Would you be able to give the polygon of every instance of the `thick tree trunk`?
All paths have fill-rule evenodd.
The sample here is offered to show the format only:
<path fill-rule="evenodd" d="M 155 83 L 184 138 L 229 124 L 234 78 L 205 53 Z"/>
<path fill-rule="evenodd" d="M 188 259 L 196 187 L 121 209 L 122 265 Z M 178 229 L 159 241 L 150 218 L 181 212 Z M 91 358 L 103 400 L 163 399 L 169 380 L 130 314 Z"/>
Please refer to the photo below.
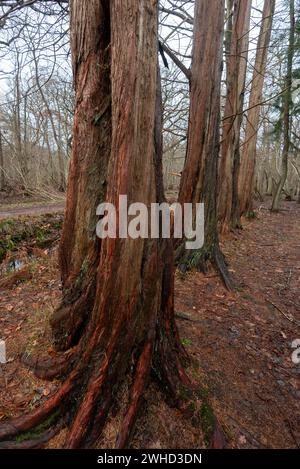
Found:
<path fill-rule="evenodd" d="M 276 188 L 276 191 L 272 203 L 271 211 L 277 212 L 279 208 L 281 194 L 287 178 L 288 170 L 288 158 L 290 147 L 290 114 L 292 102 L 292 82 L 293 62 L 295 43 L 295 4 L 294 0 L 290 0 L 290 26 L 289 43 L 287 59 L 287 73 L 285 82 L 286 86 L 285 85 L 286 90 L 284 94 L 283 126 L 283 132 L 284 144 L 282 154 L 281 175 L 280 180 Z"/>
<path fill-rule="evenodd" d="M 109 3 L 106 1 L 94 0 L 90 2 L 72 2 L 71 7 L 71 42 L 75 88 L 75 109 L 72 150 L 72 157 L 70 163 L 65 218 L 60 246 L 60 260 L 63 288 L 63 302 L 52 318 L 54 341 L 58 350 L 67 349 L 79 340 L 83 328 L 93 308 L 95 299 L 97 269 L 101 246 L 100 240 L 96 236 L 95 227 L 97 222 L 96 209 L 99 204 L 105 201 L 107 185 L 107 168 L 111 150 L 111 123 L 110 40 Z"/>
<path fill-rule="evenodd" d="M 256 57 L 253 74 L 251 88 L 249 103 L 249 110 L 247 116 L 247 121 L 245 133 L 245 139 L 242 151 L 241 164 L 239 178 L 239 197 L 240 215 L 252 210 L 254 177 L 255 172 L 256 150 L 260 116 L 260 107 L 258 104 L 262 99 L 263 88 L 267 62 L 268 51 L 270 40 L 276 0 L 265 0 L 259 37 L 257 47 Z"/>
<path fill-rule="evenodd" d="M 218 208 L 221 233 L 231 228 L 235 228 L 240 226 L 240 222 L 238 202 L 238 180 L 240 161 L 240 135 L 244 97 L 244 93 L 247 65 L 251 0 L 234 0 L 233 27 L 231 40 L 230 57 L 227 62 L 228 63 L 227 76 L 227 94 L 224 115 L 223 132 L 221 154 L 219 181 L 219 191 Z"/>
<path fill-rule="evenodd" d="M 191 76 L 190 112 L 189 121 L 187 151 L 185 165 L 182 175 L 179 196 L 178 200 L 180 204 L 189 203 L 204 203 L 205 211 L 205 243 L 201 250 L 185 251 L 185 240 L 177 248 L 176 257 L 180 266 L 186 268 L 194 267 L 205 270 L 207 260 L 215 261 L 229 287 L 230 282 L 224 260 L 219 248 L 216 205 L 217 191 L 217 171 L 219 151 L 220 101 L 220 94 L 222 67 L 222 46 L 224 31 L 224 0 L 197 0 L 195 7 L 193 58 Z"/>
<path fill-rule="evenodd" d="M 3 423 L 0 427 L 0 440 L 10 439 L 44 421 L 56 412 L 58 421 L 52 432 L 61 427 L 61 419 L 66 417 L 69 428 L 65 446 L 71 448 L 91 446 L 100 435 L 121 383 L 127 378 L 131 385 L 126 411 L 121 420 L 116 446 L 120 448 L 128 445 L 141 400 L 151 369 L 172 397 L 177 398 L 189 381 L 180 362 L 185 353 L 180 343 L 174 319 L 173 300 L 174 273 L 172 241 L 160 239 L 106 239 L 100 244 L 95 238 L 96 221 L 95 217 L 96 205 L 105 198 L 104 189 L 107 180 L 106 200 L 118 206 L 119 195 L 128 194 L 128 202 L 142 202 L 148 205 L 163 200 L 162 173 L 161 102 L 157 76 L 157 1 L 113 0 L 72 0 L 71 6 L 72 51 L 76 89 L 76 109 L 73 148 L 65 223 L 61 248 L 62 273 L 66 300 L 68 293 L 66 288 L 73 288 L 70 297 L 71 307 L 66 304 L 53 319 L 55 337 L 60 348 L 66 348 L 78 340 L 78 344 L 70 351 L 58 357 L 55 364 L 37 363 L 36 370 L 40 376 L 63 375 L 65 379 L 60 390 L 38 409 L 22 417 Z M 26 446 L 43 444 L 53 433 L 42 434 L 38 442 L 27 441 Z M 62 336 L 64 329 L 68 337 L 65 341 Z M 13 443 L 2 443 L 3 448 Z"/>

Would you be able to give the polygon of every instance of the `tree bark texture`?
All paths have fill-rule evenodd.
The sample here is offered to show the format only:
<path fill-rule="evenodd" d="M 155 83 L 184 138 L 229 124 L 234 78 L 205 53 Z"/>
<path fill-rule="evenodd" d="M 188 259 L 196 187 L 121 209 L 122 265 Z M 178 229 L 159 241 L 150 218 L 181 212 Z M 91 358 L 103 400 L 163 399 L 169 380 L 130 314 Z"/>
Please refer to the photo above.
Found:
<path fill-rule="evenodd" d="M 2 141 L 2 133 L 0 129 L 0 191 L 2 191 L 4 189 L 5 185 L 5 181 L 4 164 L 4 159 Z"/>
<path fill-rule="evenodd" d="M 249 110 L 247 114 L 247 120 L 244 143 L 242 149 L 241 164 L 239 176 L 239 200 L 240 214 L 242 215 L 252 210 L 254 180 L 256 156 L 256 149 L 259 126 L 260 114 L 260 106 L 258 105 L 262 100 L 263 89 L 266 70 L 268 51 L 271 35 L 275 5 L 276 0 L 265 0 L 262 16 L 262 21 L 257 46 L 256 58 L 253 73 L 249 102 Z"/>
<path fill-rule="evenodd" d="M 193 251 L 185 251 L 185 242 L 181 243 L 177 249 L 177 256 L 179 265 L 187 267 L 195 267 L 204 270 L 208 260 L 215 262 L 220 270 L 228 287 L 230 282 L 224 260 L 219 248 L 217 224 L 217 210 L 216 206 L 218 160 L 219 154 L 220 100 L 221 77 L 222 71 L 222 46 L 224 34 L 224 16 L 225 2 L 218 0 L 197 0 L 195 6 L 194 38 L 191 77 L 190 110 L 189 121 L 187 151 L 184 169 L 182 175 L 178 201 L 182 204 L 187 203 L 204 203 L 205 209 L 205 241 L 202 249 Z"/>
<path fill-rule="evenodd" d="M 231 228 L 235 228 L 239 226 L 238 192 L 238 178 L 240 162 L 240 133 L 242 121 L 242 115 L 244 99 L 244 93 L 247 65 L 251 4 L 251 0 L 234 0 L 233 13 L 233 29 L 231 39 L 230 57 L 227 61 L 227 92 L 223 122 L 223 129 L 219 178 L 218 214 L 220 223 L 221 232 L 227 231 Z"/>
<path fill-rule="evenodd" d="M 191 384 L 181 362 L 188 357 L 180 342 L 174 318 L 174 277 L 173 248 L 170 239 L 105 239 L 101 243 L 95 237 L 97 204 L 104 200 L 118 205 L 119 195 L 128 194 L 128 202 L 142 202 L 147 204 L 164 201 L 162 181 L 162 139 L 161 102 L 157 59 L 158 39 L 157 35 L 158 7 L 156 0 L 111 0 L 71 0 L 71 38 L 76 95 L 76 108 L 72 157 L 69 180 L 66 215 L 60 252 L 64 293 L 64 302 L 52 320 L 54 335 L 58 349 L 67 351 L 58 355 L 52 362 L 35 362 L 35 368 L 38 375 L 45 378 L 61 375 L 63 379 L 61 388 L 40 407 L 19 418 L 6 421 L 0 426 L 0 447 L 19 446 L 14 438 L 56 415 L 56 423 L 36 440 L 26 440 L 27 448 L 41 445 L 66 423 L 68 430 L 65 448 L 91 447 L 100 436 L 121 384 L 127 379 L 130 387 L 126 411 L 122 416 L 115 447 L 122 448 L 128 446 L 136 418 L 151 371 L 157 377 L 163 388 L 177 403 L 183 389 Z"/>
<path fill-rule="evenodd" d="M 288 172 L 288 159 L 290 147 L 290 137 L 291 125 L 290 120 L 291 108 L 293 103 L 292 96 L 292 86 L 293 60 L 295 48 L 295 0 L 290 0 L 290 24 L 289 41 L 287 57 L 287 72 L 285 82 L 285 90 L 283 102 L 283 148 L 282 152 L 281 175 L 278 185 L 277 185 L 272 204 L 271 210 L 278 213 L 280 202 L 280 197 L 286 181 Z"/>

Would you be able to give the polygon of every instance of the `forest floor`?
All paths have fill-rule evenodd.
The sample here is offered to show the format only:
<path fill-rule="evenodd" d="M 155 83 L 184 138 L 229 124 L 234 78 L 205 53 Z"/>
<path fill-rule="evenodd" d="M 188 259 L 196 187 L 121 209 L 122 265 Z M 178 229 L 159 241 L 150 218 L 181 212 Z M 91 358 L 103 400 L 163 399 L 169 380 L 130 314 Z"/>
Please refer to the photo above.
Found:
<path fill-rule="evenodd" d="M 213 268 L 206 276 L 197 272 L 176 275 L 175 308 L 182 341 L 192 358 L 192 365 L 189 371 L 191 378 L 208 400 L 225 432 L 228 448 L 288 448 L 300 446 L 300 366 L 292 362 L 292 341 L 300 337 L 300 206 L 293 202 L 282 202 L 282 212 L 272 215 L 268 210 L 269 201 L 257 208 L 257 219 L 243 221 L 244 229 L 228 235 L 221 243 L 236 285 L 235 292 L 227 292 Z M 53 354 L 49 324 L 49 317 L 60 301 L 61 289 L 57 259 L 57 247 L 30 249 L 31 257 L 23 243 L 19 250 L 9 255 L 0 267 L 0 339 L 6 340 L 8 364 L 0 365 L 0 420 L 25 412 L 41 403 L 57 390 L 59 381 L 48 383 L 36 378 L 21 361 L 22 356 Z M 143 411 L 137 422 L 133 446 L 145 448 L 200 448 L 204 446 L 205 435 L 194 416 L 168 407 L 156 385 L 151 383 L 146 393 Z M 103 441 L 103 446 L 109 446 L 114 437 L 115 429 L 108 425 Z M 61 447 L 64 432 L 50 443 L 50 447 Z"/>

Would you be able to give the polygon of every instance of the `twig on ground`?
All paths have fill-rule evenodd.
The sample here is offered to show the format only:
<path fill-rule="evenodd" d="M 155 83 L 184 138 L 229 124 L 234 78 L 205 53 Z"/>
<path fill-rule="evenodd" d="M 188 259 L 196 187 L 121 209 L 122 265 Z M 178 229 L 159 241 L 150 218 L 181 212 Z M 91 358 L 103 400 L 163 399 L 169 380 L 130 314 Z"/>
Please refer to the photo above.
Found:
<path fill-rule="evenodd" d="M 279 307 L 270 300 L 266 298 L 266 301 L 270 304 L 277 310 L 287 319 L 291 322 L 296 324 L 299 325 L 300 325 L 300 322 L 296 321 L 293 317 L 291 317 L 286 313 Z"/>

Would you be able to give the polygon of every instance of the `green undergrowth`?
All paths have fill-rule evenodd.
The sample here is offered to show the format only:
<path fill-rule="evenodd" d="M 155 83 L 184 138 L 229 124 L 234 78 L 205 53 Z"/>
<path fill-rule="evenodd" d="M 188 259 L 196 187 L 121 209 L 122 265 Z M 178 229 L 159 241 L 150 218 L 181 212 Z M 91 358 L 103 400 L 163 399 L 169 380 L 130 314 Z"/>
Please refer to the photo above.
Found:
<path fill-rule="evenodd" d="M 0 221 L 0 262 L 4 259 L 7 253 L 18 249 L 22 245 L 28 244 L 42 248 L 47 246 L 55 236 L 61 230 L 63 216 L 60 214 L 50 214 L 36 217 L 21 217 L 14 219 L 5 219 Z"/>

